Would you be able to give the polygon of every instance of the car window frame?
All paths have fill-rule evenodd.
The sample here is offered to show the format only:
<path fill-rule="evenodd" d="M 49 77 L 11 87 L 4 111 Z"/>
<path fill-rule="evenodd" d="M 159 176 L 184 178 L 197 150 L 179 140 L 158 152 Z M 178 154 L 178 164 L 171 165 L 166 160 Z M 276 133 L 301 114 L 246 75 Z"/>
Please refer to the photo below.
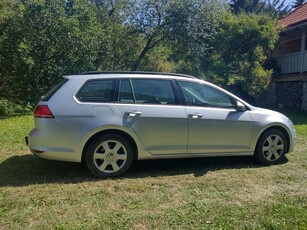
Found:
<path fill-rule="evenodd" d="M 114 100 L 114 103 L 129 104 L 136 104 L 135 101 L 135 96 L 134 91 L 132 85 L 131 79 L 129 78 L 117 78 L 118 82 L 116 90 L 116 100 Z M 121 102 L 120 99 L 120 91 L 122 83 L 122 80 L 126 80 L 128 81 L 132 92 L 133 102 L 134 103 L 126 102 Z"/>
<path fill-rule="evenodd" d="M 226 92 L 223 91 L 218 88 L 208 84 L 205 83 L 207 82 L 201 82 L 203 83 L 193 81 L 185 80 L 179 79 L 181 80 L 176 80 L 176 84 L 182 100 L 184 105 L 187 106 L 191 107 L 206 108 L 224 109 L 232 110 L 236 110 L 235 105 L 235 104 L 234 105 L 234 107 L 221 107 L 217 106 L 203 105 L 189 105 L 185 98 L 184 93 L 180 85 L 180 82 L 185 82 L 198 84 L 208 86 L 206 87 L 210 87 L 226 95 L 232 99 L 234 103 L 238 101 L 238 100 L 231 95 Z"/>

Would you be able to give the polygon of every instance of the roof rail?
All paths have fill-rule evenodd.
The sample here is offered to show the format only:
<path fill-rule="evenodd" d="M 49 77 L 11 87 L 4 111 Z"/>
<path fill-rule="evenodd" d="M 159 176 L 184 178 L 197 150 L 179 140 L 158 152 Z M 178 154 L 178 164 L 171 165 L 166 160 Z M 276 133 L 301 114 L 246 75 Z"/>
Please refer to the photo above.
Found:
<path fill-rule="evenodd" d="M 83 75 L 100 74 L 140 74 L 157 75 L 162 75 L 173 76 L 177 76 L 189 78 L 197 79 L 196 77 L 189 75 L 182 74 L 176 73 L 157 72 L 142 71 L 87 71 L 89 72 L 84 72 L 80 74 Z"/>

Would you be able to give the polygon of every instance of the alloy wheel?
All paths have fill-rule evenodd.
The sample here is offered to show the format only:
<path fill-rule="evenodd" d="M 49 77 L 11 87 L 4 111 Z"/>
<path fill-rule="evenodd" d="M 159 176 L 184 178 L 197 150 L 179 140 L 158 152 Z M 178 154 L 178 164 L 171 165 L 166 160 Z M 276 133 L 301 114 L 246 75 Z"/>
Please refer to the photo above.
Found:
<path fill-rule="evenodd" d="M 125 165 L 127 158 L 127 151 L 124 145 L 118 141 L 114 140 L 108 140 L 103 142 L 95 149 L 93 157 L 94 164 L 97 168 L 100 171 L 106 173 L 113 173 L 118 171 Z"/>
<path fill-rule="evenodd" d="M 280 136 L 275 134 L 276 135 L 271 135 L 266 138 L 263 145 L 262 149 L 263 155 L 268 161 L 275 161 L 279 159 L 283 153 L 284 149 L 284 144 L 283 140 Z"/>

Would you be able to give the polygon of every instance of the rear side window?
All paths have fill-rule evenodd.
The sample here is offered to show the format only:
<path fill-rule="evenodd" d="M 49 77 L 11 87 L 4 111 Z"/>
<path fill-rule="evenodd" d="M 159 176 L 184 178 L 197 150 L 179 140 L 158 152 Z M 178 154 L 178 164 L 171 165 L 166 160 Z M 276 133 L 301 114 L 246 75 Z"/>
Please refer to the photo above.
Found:
<path fill-rule="evenodd" d="M 87 102 L 112 102 L 114 98 L 115 84 L 115 80 L 91 80 L 86 83 L 81 89 L 77 96 L 80 100 L 80 101 Z"/>
<path fill-rule="evenodd" d="M 52 88 L 46 95 L 42 96 L 41 101 L 48 101 L 62 86 L 69 80 L 67 79 L 63 79 L 63 80 Z"/>
<path fill-rule="evenodd" d="M 135 103 L 142 104 L 142 103 L 155 104 L 178 104 L 175 95 L 172 85 L 171 81 L 169 80 L 153 79 L 131 79 L 132 87 L 132 88 L 134 92 L 135 99 Z"/>

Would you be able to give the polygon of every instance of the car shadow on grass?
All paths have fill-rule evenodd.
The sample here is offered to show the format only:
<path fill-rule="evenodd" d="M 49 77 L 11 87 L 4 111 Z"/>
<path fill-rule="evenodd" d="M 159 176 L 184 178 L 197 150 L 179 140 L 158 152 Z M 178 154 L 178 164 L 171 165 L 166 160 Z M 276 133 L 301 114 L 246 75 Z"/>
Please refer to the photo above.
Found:
<path fill-rule="evenodd" d="M 52 161 L 41 159 L 33 155 L 24 155 L 20 156 L 14 156 L 7 159 L 0 163 L 0 187 L 11 186 L 16 187 L 37 184 L 62 183 L 64 184 L 77 183 L 100 180 L 92 176 L 84 164 L 66 162 Z M 260 168 L 265 166 L 259 165 L 253 161 L 252 157 L 217 157 L 215 158 L 204 158 L 174 159 L 152 160 L 137 161 L 130 169 L 127 173 L 120 177 L 120 179 L 126 178 L 135 179 L 150 177 L 173 176 L 179 175 L 192 174 L 196 177 L 203 176 L 210 171 L 229 169 L 254 168 Z"/>

